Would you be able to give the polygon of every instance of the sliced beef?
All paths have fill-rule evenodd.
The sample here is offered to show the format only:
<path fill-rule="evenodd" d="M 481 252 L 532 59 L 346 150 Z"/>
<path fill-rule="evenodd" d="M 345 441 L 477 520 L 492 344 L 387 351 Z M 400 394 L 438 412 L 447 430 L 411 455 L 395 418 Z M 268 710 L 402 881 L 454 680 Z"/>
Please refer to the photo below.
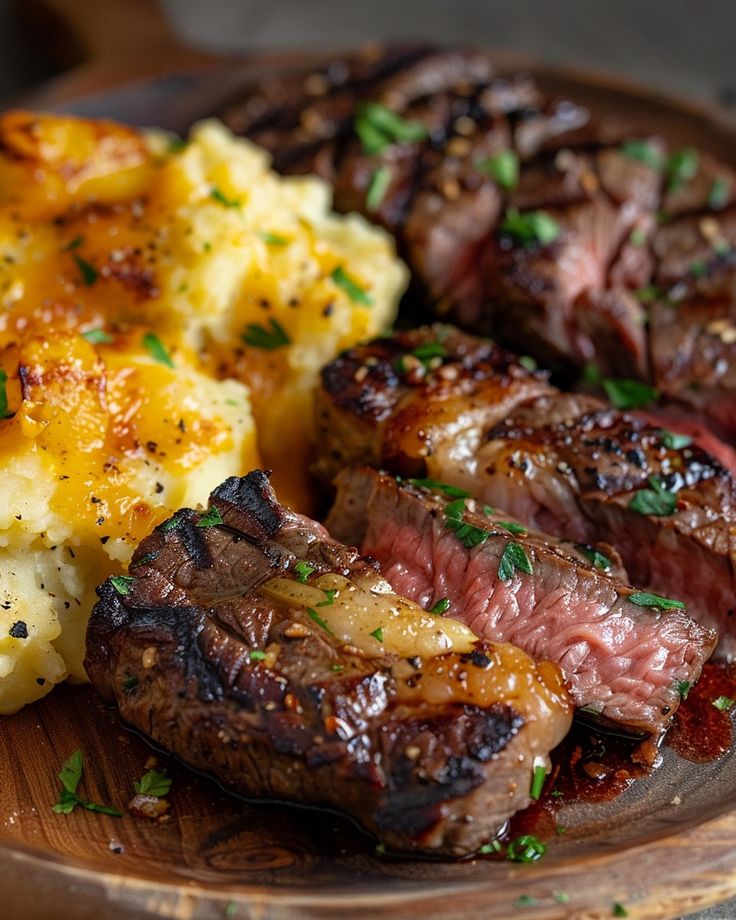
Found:
<path fill-rule="evenodd" d="M 577 542 L 594 543 L 599 538 L 617 547 L 633 584 L 687 603 L 688 612 L 707 629 L 718 628 L 722 656 L 736 656 L 736 488 L 732 476 L 711 456 L 694 444 L 677 444 L 670 434 L 640 418 L 611 409 L 593 396 L 563 393 L 551 386 L 543 374 L 527 370 L 494 346 L 440 326 L 398 334 L 346 352 L 323 371 L 323 386 L 317 401 L 320 458 L 316 468 L 326 479 L 347 464 L 368 463 L 403 475 L 426 476 L 464 488 L 480 501 L 503 509 L 530 527 Z M 434 346 L 435 357 L 428 361 L 415 356 L 429 354 Z"/>
<path fill-rule="evenodd" d="M 680 702 L 683 689 L 696 681 L 717 637 L 696 624 L 681 608 L 662 612 L 641 602 L 641 594 L 613 574 L 614 563 L 595 547 L 565 543 L 525 528 L 500 510 L 485 507 L 451 489 L 450 498 L 437 489 L 418 487 L 365 467 L 342 471 L 337 478 L 337 498 L 326 524 L 337 538 L 360 546 L 363 552 L 378 560 L 394 589 L 429 609 L 439 602 L 478 634 L 494 641 L 512 642 L 537 659 L 552 659 L 564 670 L 575 705 L 620 728 L 658 735 L 667 729 Z"/>
<path fill-rule="evenodd" d="M 476 333 L 490 334 L 566 374 L 593 361 L 604 376 L 642 379 L 654 383 L 664 399 L 702 412 L 720 434 L 736 442 L 736 380 L 728 369 L 735 363 L 729 329 L 736 307 L 735 264 L 736 172 L 702 150 L 671 148 L 663 137 L 639 135 L 613 119 L 599 119 L 573 100 L 541 93 L 530 77 L 498 78 L 486 54 L 462 49 L 440 51 L 421 47 L 375 49 L 312 73 L 264 83 L 224 113 L 226 122 L 273 152 L 276 167 L 287 172 L 317 172 L 334 182 L 336 208 L 360 211 L 392 232 L 415 278 L 406 306 L 415 312 L 426 307 Z M 368 105 L 385 106 L 407 124 L 424 126 L 424 136 L 386 136 L 384 144 L 367 144 L 361 126 Z M 682 307 L 669 315 L 655 295 L 661 290 L 665 303 Z"/>
<path fill-rule="evenodd" d="M 200 771 L 206 771 L 240 794 L 336 807 L 350 814 L 392 848 L 463 856 L 497 833 L 510 815 L 527 804 L 533 771 L 568 731 L 572 714 L 558 668 L 548 662 L 537 665 L 517 648 L 480 641 L 460 622 L 435 616 L 393 593 L 374 565 L 330 538 L 322 526 L 280 507 L 264 474 L 257 471 L 217 487 L 204 514 L 185 509 L 160 526 L 136 549 L 128 576 L 103 583 L 89 624 L 86 670 L 103 697 L 118 704 L 122 717 Z"/>

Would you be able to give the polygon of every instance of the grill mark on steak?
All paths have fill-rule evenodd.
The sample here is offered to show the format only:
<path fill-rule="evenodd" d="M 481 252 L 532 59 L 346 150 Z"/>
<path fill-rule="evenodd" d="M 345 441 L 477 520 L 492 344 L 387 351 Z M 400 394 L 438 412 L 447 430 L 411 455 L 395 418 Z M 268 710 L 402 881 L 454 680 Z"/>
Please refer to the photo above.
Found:
<path fill-rule="evenodd" d="M 326 526 L 340 540 L 358 545 L 365 554 L 377 559 L 394 589 L 427 607 L 441 598 L 449 599 L 451 615 L 466 622 L 477 634 L 496 641 L 510 641 L 537 658 L 554 660 L 564 671 L 575 706 L 590 710 L 608 724 L 657 736 L 667 730 L 681 701 L 679 686 L 694 684 L 715 644 L 716 635 L 701 628 L 681 610 L 662 613 L 630 602 L 633 590 L 625 581 L 596 569 L 580 552 L 574 553 L 566 545 L 535 531 L 511 534 L 497 522 L 510 523 L 504 512 L 480 514 L 470 501 L 463 520 L 489 534 L 484 543 L 469 549 L 444 523 L 448 499 L 366 468 L 342 471 L 337 478 L 337 497 Z M 505 582 L 499 575 L 500 560 L 510 543 L 523 548 L 533 573 L 518 572 Z"/>
<path fill-rule="evenodd" d="M 457 856 L 469 853 L 498 832 L 512 813 L 527 804 L 535 757 L 545 757 L 567 732 L 572 716 L 558 669 L 548 663 L 536 664 L 514 647 L 464 640 L 472 655 L 460 650 L 406 659 L 390 652 L 390 642 L 376 654 L 346 643 L 321 618 L 331 615 L 320 601 L 313 612 L 273 591 L 275 576 L 298 591 L 313 591 L 339 606 L 341 587 L 331 601 L 320 578 L 350 577 L 350 583 L 385 599 L 390 588 L 373 563 L 331 539 L 323 527 L 280 506 L 263 472 L 255 471 L 240 479 L 231 478 L 212 493 L 208 517 L 186 508 L 159 527 L 136 549 L 130 568 L 132 582 L 107 581 L 98 589 L 99 599 L 88 625 L 86 669 L 95 687 L 108 700 L 116 702 L 124 718 L 185 761 L 242 794 L 337 807 L 353 816 L 389 847 Z M 224 523 L 211 523 L 216 508 Z"/>
<path fill-rule="evenodd" d="M 530 527 L 584 544 L 604 540 L 617 548 L 633 583 L 687 603 L 688 612 L 704 627 L 720 631 L 719 653 L 727 658 L 736 655 L 736 627 L 729 612 L 736 608 L 736 487 L 730 474 L 712 457 L 694 444 L 678 451 L 665 446 L 661 429 L 638 417 L 613 410 L 594 397 L 562 393 L 550 385 L 544 375 L 523 370 L 509 354 L 456 331 L 433 327 L 403 333 L 348 351 L 325 369 L 316 402 L 319 456 L 315 469 L 325 479 L 330 480 L 343 466 L 367 463 L 401 475 L 428 476 L 466 489 L 481 501 L 503 509 Z M 637 491 L 650 488 L 651 476 L 677 495 L 674 514 L 659 516 L 642 515 L 628 507 Z M 396 367 L 422 343 L 443 341 L 444 355 L 434 368 L 417 367 L 399 379 L 381 371 L 389 359 Z M 372 404 L 381 406 L 380 417 L 359 413 L 360 402 L 351 393 L 356 373 Z"/>
<path fill-rule="evenodd" d="M 361 211 L 391 231 L 412 270 L 411 309 L 428 308 L 473 332 L 492 335 L 563 371 L 595 361 L 603 374 L 653 381 L 666 399 L 706 414 L 716 431 L 733 442 L 736 438 L 736 380 L 727 370 L 736 364 L 736 342 L 731 338 L 736 300 L 733 259 L 736 242 L 730 230 L 736 201 L 736 172 L 704 151 L 686 151 L 690 160 L 684 178 L 673 175 L 671 156 L 681 155 L 660 137 L 636 135 L 612 118 L 597 120 L 572 100 L 542 94 L 527 75 L 498 79 L 486 55 L 468 50 L 439 51 L 424 47 L 376 50 L 334 64 L 321 73 L 262 83 L 224 113 L 226 123 L 272 151 L 276 168 L 293 173 L 316 171 L 335 183 L 337 209 Z M 382 102 L 405 118 L 421 118 L 432 128 L 424 143 L 395 144 L 374 157 L 364 155 L 354 134 L 354 116 L 365 101 Z M 562 232 L 551 245 L 511 242 L 498 231 L 508 207 L 550 210 Z M 504 190 L 476 165 L 502 148 L 516 151 L 522 163 L 518 187 Z M 675 302 L 686 307 L 662 322 L 663 311 L 655 307 L 652 324 L 637 294 L 656 285 L 676 290 Z M 370 212 L 365 198 L 372 174 L 379 165 L 389 166 L 395 175 L 378 209 Z M 693 279 L 690 266 L 705 261 L 708 275 Z M 705 231 L 695 243 L 686 241 L 692 229 L 705 222 Z M 716 322 L 716 343 L 704 311 Z M 667 222 L 653 234 L 658 217 Z M 722 266 L 725 251 L 732 267 Z M 342 79 L 330 78 L 334 67 Z M 309 92 L 315 82 L 323 91 Z"/>

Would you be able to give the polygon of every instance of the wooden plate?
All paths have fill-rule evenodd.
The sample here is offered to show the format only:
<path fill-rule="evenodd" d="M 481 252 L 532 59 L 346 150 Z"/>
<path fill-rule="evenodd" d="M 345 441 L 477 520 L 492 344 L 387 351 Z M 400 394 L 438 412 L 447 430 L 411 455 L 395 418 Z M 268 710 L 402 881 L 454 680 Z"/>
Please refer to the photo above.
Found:
<path fill-rule="evenodd" d="M 216 784 L 159 755 L 174 778 L 171 819 L 161 825 L 126 816 L 118 819 L 78 810 L 66 817 L 52 813 L 60 764 L 78 747 L 86 754 L 85 795 L 124 807 L 152 751 L 145 741 L 122 726 L 88 688 L 63 687 L 38 704 L 0 722 L 0 883 L 6 899 L 0 914 L 7 919 L 63 916 L 66 920 L 158 916 L 177 918 L 233 917 L 275 920 L 318 918 L 424 917 L 457 920 L 528 918 L 609 918 L 615 902 L 624 904 L 631 918 L 668 918 L 736 896 L 736 753 L 705 763 L 692 763 L 666 749 L 663 765 L 652 777 L 635 782 L 615 801 L 562 807 L 556 820 L 567 829 L 540 863 L 529 866 L 483 860 L 454 863 L 376 857 L 371 842 L 349 821 L 329 813 L 246 803 L 224 793 Z M 61 79 L 27 101 L 35 106 L 185 130 L 191 122 L 214 111 L 254 77 L 322 62 L 324 54 L 261 55 L 222 63 L 188 51 L 158 37 L 158 63 L 167 62 L 170 73 L 150 78 L 154 47 L 143 48 L 135 60 L 145 77 L 119 85 L 120 71 L 109 62 Z M 723 113 L 675 100 L 612 79 L 497 55 L 501 70 L 530 69 L 544 88 L 564 92 L 598 112 L 614 113 L 647 130 L 661 131 L 676 143 L 699 144 L 736 164 L 736 125 Z M 95 28 L 95 4 L 56 0 L 55 6 L 82 31 Z M 122 47 L 126 46 L 124 16 L 120 22 Z"/>

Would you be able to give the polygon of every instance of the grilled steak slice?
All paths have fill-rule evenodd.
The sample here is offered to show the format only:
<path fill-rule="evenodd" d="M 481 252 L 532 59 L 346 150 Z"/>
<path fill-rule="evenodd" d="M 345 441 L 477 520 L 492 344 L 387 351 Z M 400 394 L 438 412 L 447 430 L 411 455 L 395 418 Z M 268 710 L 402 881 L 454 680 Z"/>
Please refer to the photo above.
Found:
<path fill-rule="evenodd" d="M 375 566 L 330 538 L 322 526 L 280 507 L 263 472 L 256 472 L 230 479 L 212 493 L 209 512 L 181 511 L 143 542 L 132 559 L 130 578 L 109 580 L 101 586 L 88 631 L 87 672 L 102 696 L 117 703 L 124 718 L 189 763 L 242 794 L 338 807 L 350 814 L 392 848 L 464 855 L 498 832 L 510 814 L 528 803 L 533 768 L 567 732 L 572 715 L 558 668 L 548 662 L 537 665 L 515 647 L 481 642 L 460 622 L 436 617 L 394 594 Z"/>
<path fill-rule="evenodd" d="M 658 735 L 667 730 L 681 699 L 681 688 L 695 682 L 715 643 L 716 635 L 701 628 L 681 608 L 662 612 L 641 603 L 642 594 L 605 570 L 614 567 L 605 556 L 591 547 L 577 547 L 526 529 L 500 511 L 480 510 L 473 500 L 464 501 L 452 488 L 450 498 L 364 467 L 340 472 L 337 478 L 337 498 L 326 524 L 332 533 L 344 542 L 352 542 L 380 563 L 383 573 L 397 591 L 427 608 L 444 598 L 451 615 L 460 619 L 479 635 L 495 641 L 512 642 L 536 658 L 554 660 L 564 671 L 574 704 L 598 715 L 606 722 L 634 731 Z"/>
<path fill-rule="evenodd" d="M 413 310 L 420 304 L 474 332 L 490 334 L 551 366 L 582 366 L 594 360 L 604 375 L 653 380 L 664 397 L 703 411 L 722 435 L 736 441 L 734 357 L 730 332 L 736 301 L 734 273 L 736 173 L 705 152 L 669 148 L 660 136 L 638 136 L 612 119 L 596 119 L 575 101 L 542 94 L 530 78 L 499 79 L 485 54 L 465 50 L 372 49 L 366 54 L 278 84 L 268 80 L 224 114 L 226 122 L 273 152 L 276 168 L 291 172 L 317 171 L 334 182 L 336 208 L 361 211 L 393 232 L 416 281 L 408 296 Z M 687 306 L 673 315 L 657 308 L 649 330 L 644 302 L 660 287 L 670 300 Z"/>
<path fill-rule="evenodd" d="M 317 401 L 320 458 L 316 468 L 327 479 L 345 465 L 368 463 L 402 475 L 425 476 L 465 488 L 481 501 L 502 509 L 535 529 L 586 544 L 601 539 L 617 548 L 633 583 L 686 602 L 690 615 L 707 628 L 719 629 L 721 655 L 736 656 L 736 628 L 731 611 L 736 610 L 736 489 L 732 477 L 716 460 L 695 445 L 678 446 L 667 433 L 643 420 L 611 409 L 592 396 L 562 393 L 549 385 L 544 375 L 527 371 L 504 352 L 445 327 L 433 327 L 384 338 L 345 353 L 324 370 L 322 390 Z M 434 353 L 430 360 L 415 357 Z"/>

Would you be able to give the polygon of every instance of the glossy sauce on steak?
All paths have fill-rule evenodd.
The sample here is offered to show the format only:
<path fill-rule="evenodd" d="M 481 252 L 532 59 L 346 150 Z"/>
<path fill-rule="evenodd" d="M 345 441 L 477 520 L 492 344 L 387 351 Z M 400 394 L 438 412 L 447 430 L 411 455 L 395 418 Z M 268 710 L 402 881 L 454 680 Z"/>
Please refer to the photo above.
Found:
<path fill-rule="evenodd" d="M 703 412 L 722 436 L 736 439 L 736 312 L 736 172 L 703 150 L 669 148 L 663 138 L 635 132 L 611 120 L 597 120 L 575 101 L 542 93 L 530 77 L 498 78 L 487 54 L 472 50 L 416 48 L 371 49 L 316 72 L 267 81 L 222 113 L 227 124 L 273 152 L 275 168 L 290 173 L 316 172 L 334 184 L 337 210 L 362 212 L 394 234 L 415 278 L 414 294 L 438 314 L 474 332 L 491 333 L 549 366 L 595 362 L 603 374 L 652 380 L 663 396 Z"/>
<path fill-rule="evenodd" d="M 641 603 L 641 594 L 612 572 L 616 564 L 597 548 L 566 543 L 529 530 L 499 510 L 481 506 L 457 489 L 419 487 L 365 467 L 338 473 L 336 501 L 326 523 L 332 534 L 378 560 L 394 590 L 428 608 L 439 603 L 483 638 L 517 644 L 536 659 L 552 659 L 563 669 L 574 704 L 617 727 L 658 736 L 667 730 L 681 701 L 682 689 L 695 683 L 716 642 L 715 633 L 703 630 L 682 609 L 660 611 Z"/>
<path fill-rule="evenodd" d="M 428 613 L 393 593 L 374 565 L 330 538 L 322 526 L 280 507 L 263 472 L 225 481 L 213 494 L 206 513 L 185 509 L 160 526 L 137 548 L 127 577 L 105 581 L 89 625 L 86 670 L 103 697 L 118 704 L 122 717 L 192 766 L 210 774 L 240 794 L 336 807 L 351 815 L 389 847 L 457 856 L 468 854 L 499 832 L 509 815 L 528 804 L 533 771 L 570 729 L 571 711 L 558 668 L 548 662 L 536 664 L 514 646 L 480 642 L 464 624 Z"/>
<path fill-rule="evenodd" d="M 341 355 L 324 370 L 317 408 L 319 458 L 316 468 L 327 480 L 345 466 L 365 463 L 407 476 L 426 476 L 467 489 L 477 500 L 502 509 L 531 528 L 583 544 L 603 540 L 618 549 L 632 583 L 686 603 L 689 614 L 707 629 L 718 628 L 721 656 L 736 655 L 736 487 L 731 475 L 713 458 L 693 444 L 680 447 L 670 434 L 637 417 L 616 411 L 591 396 L 563 393 L 551 386 L 544 374 L 527 370 L 512 356 L 496 346 L 442 325 L 379 339 Z"/>

